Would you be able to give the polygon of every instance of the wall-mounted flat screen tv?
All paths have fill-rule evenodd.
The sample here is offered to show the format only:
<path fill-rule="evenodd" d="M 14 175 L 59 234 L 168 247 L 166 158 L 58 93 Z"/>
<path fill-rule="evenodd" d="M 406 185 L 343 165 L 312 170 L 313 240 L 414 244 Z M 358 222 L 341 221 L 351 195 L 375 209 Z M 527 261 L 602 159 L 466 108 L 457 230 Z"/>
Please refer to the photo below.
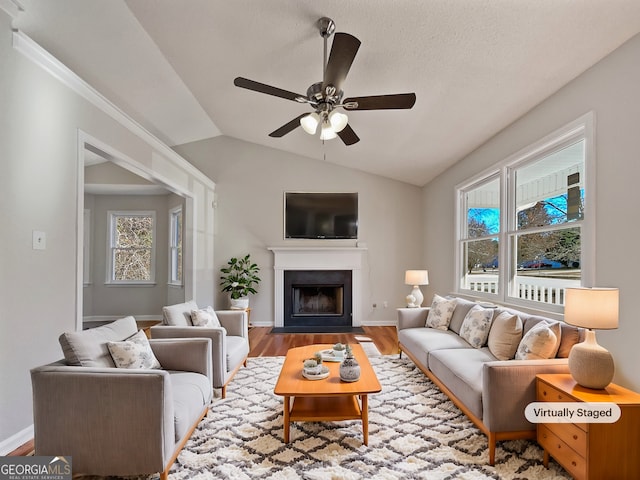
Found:
<path fill-rule="evenodd" d="M 285 238 L 290 239 L 357 239 L 358 223 L 358 193 L 297 192 L 285 192 L 284 204 L 285 230 Z"/>

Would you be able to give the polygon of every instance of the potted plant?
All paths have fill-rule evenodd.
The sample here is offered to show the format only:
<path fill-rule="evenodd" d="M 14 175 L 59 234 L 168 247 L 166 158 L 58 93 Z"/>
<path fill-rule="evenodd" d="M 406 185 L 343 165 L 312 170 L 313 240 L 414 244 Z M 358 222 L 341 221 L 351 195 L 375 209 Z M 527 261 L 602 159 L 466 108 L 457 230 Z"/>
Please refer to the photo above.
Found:
<path fill-rule="evenodd" d="M 227 263 L 227 266 L 221 269 L 222 274 L 220 285 L 222 288 L 222 292 L 229 292 L 230 296 L 232 309 L 245 309 L 249 307 L 248 294 L 257 294 L 257 290 L 253 287 L 258 285 L 261 280 L 257 274 L 260 270 L 257 264 L 252 262 L 249 253 L 241 258 L 232 257 Z"/>
<path fill-rule="evenodd" d="M 316 359 L 312 358 L 313 359 L 308 359 L 304 360 L 303 364 L 304 372 L 309 375 L 317 375 L 322 373 L 322 363 L 318 363 Z"/>
<path fill-rule="evenodd" d="M 345 349 L 345 345 L 339 342 L 333 346 L 333 355 L 337 358 L 342 358 L 344 354 Z"/>

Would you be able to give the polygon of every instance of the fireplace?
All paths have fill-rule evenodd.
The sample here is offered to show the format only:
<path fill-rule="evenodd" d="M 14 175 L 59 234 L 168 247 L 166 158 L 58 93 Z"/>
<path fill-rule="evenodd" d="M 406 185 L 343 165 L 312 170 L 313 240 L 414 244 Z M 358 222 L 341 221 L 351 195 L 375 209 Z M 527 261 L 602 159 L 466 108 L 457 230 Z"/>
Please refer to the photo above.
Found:
<path fill-rule="evenodd" d="M 284 327 L 352 327 L 352 270 L 284 270 Z"/>
<path fill-rule="evenodd" d="M 292 246 L 288 247 L 268 247 L 274 253 L 274 328 L 285 328 L 285 317 L 289 318 L 291 311 L 285 314 L 285 300 L 291 297 L 290 285 L 285 289 L 285 272 L 289 275 L 293 272 L 313 272 L 317 274 L 326 271 L 332 272 L 341 271 L 348 275 L 347 280 L 339 282 L 331 279 L 309 288 L 320 288 L 317 300 L 324 305 L 319 319 L 306 318 L 316 315 L 306 311 L 299 311 L 294 321 L 307 320 L 307 323 L 320 321 L 324 322 L 325 327 L 315 327 L 316 331 L 326 331 L 332 328 L 336 331 L 349 331 L 354 328 L 358 328 L 362 325 L 363 299 L 362 289 L 364 281 L 363 274 L 367 249 L 363 247 L 315 246 L 316 247 Z M 330 311 L 323 296 L 336 296 L 336 305 L 342 305 L 342 310 Z M 302 290 L 297 295 L 309 300 L 316 294 L 311 290 Z M 341 316 L 345 326 L 326 326 L 329 321 L 336 321 Z M 314 327 L 289 327 L 297 330 L 313 331 Z M 339 283 L 345 285 L 341 291 L 334 288 Z M 296 280 L 296 284 L 301 285 L 306 282 Z M 330 286 L 330 291 L 326 290 Z"/>

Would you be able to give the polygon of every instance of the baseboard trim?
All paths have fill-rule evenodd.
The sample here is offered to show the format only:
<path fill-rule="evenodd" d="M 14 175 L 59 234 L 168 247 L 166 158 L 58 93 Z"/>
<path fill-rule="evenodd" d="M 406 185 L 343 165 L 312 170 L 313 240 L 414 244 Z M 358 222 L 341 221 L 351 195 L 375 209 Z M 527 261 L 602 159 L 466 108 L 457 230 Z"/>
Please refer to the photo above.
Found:
<path fill-rule="evenodd" d="M 10 453 L 34 438 L 34 428 L 33 424 L 10 437 L 0 442 L 0 456 L 6 456 Z"/>

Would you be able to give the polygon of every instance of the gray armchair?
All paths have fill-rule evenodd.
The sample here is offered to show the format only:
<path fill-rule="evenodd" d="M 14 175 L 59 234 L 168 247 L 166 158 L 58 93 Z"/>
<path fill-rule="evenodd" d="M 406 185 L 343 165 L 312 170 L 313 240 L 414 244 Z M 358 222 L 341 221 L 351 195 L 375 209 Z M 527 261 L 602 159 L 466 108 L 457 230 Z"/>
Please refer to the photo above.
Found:
<path fill-rule="evenodd" d="M 170 469 L 182 448 L 207 411 L 212 399 L 211 383 L 211 341 L 206 339 L 149 340 L 152 350 L 163 369 L 137 369 L 115 368 L 107 355 L 106 342 L 124 340 L 136 331 L 135 319 L 129 317 L 105 326 L 81 332 L 74 332 L 71 347 L 61 339 L 66 359 L 31 370 L 33 402 L 35 455 L 72 455 L 74 474 L 109 476 L 135 476 L 160 473 L 161 480 L 166 480 Z M 82 365 L 70 365 L 78 359 Z"/>
<path fill-rule="evenodd" d="M 151 338 L 189 338 L 200 337 L 212 339 L 212 363 L 213 373 L 212 388 L 221 389 L 221 396 L 225 399 L 227 386 L 241 366 L 245 365 L 249 352 L 248 323 L 248 317 L 246 312 L 242 310 L 220 310 L 215 312 L 221 326 L 217 327 L 202 327 L 193 325 L 191 319 L 191 311 L 200 309 L 194 301 L 187 302 L 163 307 L 163 324 L 151 327 Z"/>

